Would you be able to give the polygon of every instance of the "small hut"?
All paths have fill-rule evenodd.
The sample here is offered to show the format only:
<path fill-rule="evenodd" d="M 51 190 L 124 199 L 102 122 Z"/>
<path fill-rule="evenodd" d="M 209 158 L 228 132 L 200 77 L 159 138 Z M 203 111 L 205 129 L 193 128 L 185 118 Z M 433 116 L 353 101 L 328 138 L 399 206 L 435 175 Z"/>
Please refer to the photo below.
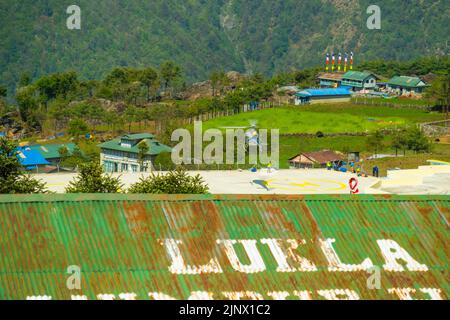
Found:
<path fill-rule="evenodd" d="M 322 151 L 314 152 L 301 153 L 290 159 L 289 160 L 289 164 L 291 168 L 313 168 L 315 167 L 326 168 L 328 161 L 332 164 L 338 164 L 344 160 L 343 154 L 333 151 L 327 150 Z"/>

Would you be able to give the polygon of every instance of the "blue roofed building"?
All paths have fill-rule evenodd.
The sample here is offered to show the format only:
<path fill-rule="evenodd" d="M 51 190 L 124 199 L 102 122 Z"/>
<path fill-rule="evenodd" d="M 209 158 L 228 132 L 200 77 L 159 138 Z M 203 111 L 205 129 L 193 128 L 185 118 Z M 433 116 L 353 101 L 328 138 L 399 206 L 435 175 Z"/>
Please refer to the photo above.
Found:
<path fill-rule="evenodd" d="M 50 164 L 38 151 L 30 149 L 30 147 L 18 147 L 16 150 L 16 154 L 19 161 L 22 166 L 27 170 L 34 170 L 39 171 L 39 169 L 44 167 Z"/>
<path fill-rule="evenodd" d="M 351 92 L 348 88 L 344 88 L 340 88 L 328 89 L 308 89 L 300 91 L 295 94 L 295 105 L 313 104 L 324 103 L 328 103 L 349 102 L 351 98 Z"/>
<path fill-rule="evenodd" d="M 35 145 L 29 146 L 30 149 L 39 153 L 48 161 L 54 165 L 58 165 L 61 161 L 61 155 L 59 151 L 63 148 L 67 148 L 67 156 L 71 156 L 76 148 L 77 148 L 76 144 L 72 143 L 66 143 L 64 144 L 55 144 L 39 145 Z"/>

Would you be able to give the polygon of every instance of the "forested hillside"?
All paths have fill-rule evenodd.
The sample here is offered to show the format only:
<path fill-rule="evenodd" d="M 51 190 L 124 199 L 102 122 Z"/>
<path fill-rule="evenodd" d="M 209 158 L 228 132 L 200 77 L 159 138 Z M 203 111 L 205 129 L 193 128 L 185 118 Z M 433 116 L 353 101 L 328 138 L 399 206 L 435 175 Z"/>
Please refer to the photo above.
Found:
<path fill-rule="evenodd" d="M 242 72 L 259 72 L 267 74 L 321 64 L 326 51 L 354 51 L 356 61 L 381 59 L 400 60 L 410 59 L 425 55 L 448 55 L 449 15 L 449 0 L 410 1 L 406 0 L 377 0 L 382 12 L 382 30 L 370 30 L 366 28 L 367 8 L 373 2 L 369 0 L 245 0 L 163 0 L 141 1 L 119 0 L 79 0 L 75 2 L 81 9 L 81 30 L 67 30 L 66 23 L 68 2 L 57 0 L 0 0 L 0 84 L 7 85 L 11 96 L 22 73 L 27 72 L 35 79 L 41 75 L 59 71 L 75 70 L 85 79 L 104 77 L 114 66 L 142 67 L 159 65 L 166 60 L 172 60 L 182 67 L 184 74 L 189 81 L 205 79 L 212 70 L 234 70 Z"/>

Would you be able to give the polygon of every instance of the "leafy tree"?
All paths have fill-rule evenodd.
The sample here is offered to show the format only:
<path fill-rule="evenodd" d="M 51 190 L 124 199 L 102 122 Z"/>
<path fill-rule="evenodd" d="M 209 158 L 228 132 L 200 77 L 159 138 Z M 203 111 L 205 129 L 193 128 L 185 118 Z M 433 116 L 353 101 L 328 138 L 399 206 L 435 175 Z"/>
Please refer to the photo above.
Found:
<path fill-rule="evenodd" d="M 147 102 L 150 102 L 150 95 L 152 87 L 153 86 L 157 83 L 158 78 L 158 74 L 157 73 L 154 69 L 149 67 L 141 71 L 141 73 L 139 77 L 140 82 L 146 86 L 147 90 Z"/>
<path fill-rule="evenodd" d="M 120 193 L 124 185 L 120 182 L 120 178 L 115 178 L 111 176 L 107 175 L 103 173 L 103 169 L 98 162 L 88 162 L 90 163 L 85 163 L 80 166 L 80 171 L 78 175 L 74 180 L 70 182 L 68 187 L 66 187 L 66 193 Z"/>
<path fill-rule="evenodd" d="M 100 84 L 98 81 L 94 80 L 87 80 L 89 81 L 84 81 L 80 82 L 79 86 L 79 90 L 82 96 L 87 96 L 90 98 L 94 97 L 94 92 L 99 88 Z"/>
<path fill-rule="evenodd" d="M 97 125 L 101 122 L 104 117 L 105 113 L 103 108 L 99 105 L 95 103 L 87 103 L 83 102 L 83 103 L 78 104 L 70 109 L 70 115 L 77 118 L 82 119 L 86 121 L 93 126 L 93 130 L 95 130 Z"/>
<path fill-rule="evenodd" d="M 135 106 L 137 103 L 137 99 L 139 96 L 142 86 L 141 82 L 137 81 L 135 81 L 127 85 L 127 99 L 129 102 L 133 102 Z"/>
<path fill-rule="evenodd" d="M 230 80 L 224 71 L 214 71 L 210 74 L 209 79 L 211 82 L 212 91 L 213 97 L 216 97 L 218 92 L 221 96 L 224 92 L 224 88 L 230 84 Z"/>
<path fill-rule="evenodd" d="M 166 174 L 153 174 L 147 178 L 141 178 L 140 181 L 132 185 L 129 189 L 129 193 L 161 194 L 204 194 L 208 193 L 209 189 L 200 175 L 193 176 L 189 176 L 187 172 L 181 169 L 176 169 L 175 171 L 171 171 Z"/>
<path fill-rule="evenodd" d="M 95 159 L 90 159 L 85 156 L 78 145 L 76 145 L 72 153 L 62 160 L 62 165 L 65 167 L 74 168 L 74 169 L 85 163 L 89 160 L 93 160 Z M 100 159 L 96 159 L 94 160 L 98 160 Z"/>
<path fill-rule="evenodd" d="M 219 88 L 223 78 L 223 72 L 215 71 L 214 71 L 210 74 L 209 79 L 211 81 L 212 93 L 213 97 L 215 97 L 217 93 L 217 89 Z"/>
<path fill-rule="evenodd" d="M 79 82 L 78 81 L 76 72 L 67 72 L 65 73 L 57 73 L 44 76 L 37 80 L 34 85 L 36 89 L 39 93 L 40 99 L 45 105 L 47 107 L 49 101 L 59 96 L 66 98 L 69 93 L 77 90 Z"/>
<path fill-rule="evenodd" d="M 406 142 L 409 150 L 411 150 L 417 153 L 420 152 L 429 152 L 431 148 L 431 145 L 429 140 L 425 135 L 418 127 L 414 126 L 407 130 L 406 135 Z"/>
<path fill-rule="evenodd" d="M 134 106 L 127 106 L 127 107 L 124 114 L 126 121 L 128 124 L 128 132 L 131 133 L 131 129 L 132 123 L 138 120 L 138 116 L 139 114 L 138 109 Z"/>
<path fill-rule="evenodd" d="M 61 146 L 58 150 L 58 151 L 60 158 L 60 162 L 64 162 L 64 160 L 66 160 L 69 156 L 69 151 L 67 147 L 65 146 Z"/>
<path fill-rule="evenodd" d="M 27 72 L 20 74 L 20 77 L 18 85 L 19 89 L 21 87 L 25 87 L 31 84 L 31 77 L 29 73 Z"/>
<path fill-rule="evenodd" d="M 16 151 L 18 146 L 5 138 L 0 138 L 0 194 L 19 194 L 42 193 L 47 193 L 45 183 L 35 179 L 28 175 L 25 175 L 21 170 L 21 165 L 17 157 Z"/>
<path fill-rule="evenodd" d="M 371 135 L 369 137 L 367 140 L 367 146 L 369 149 L 370 150 L 374 151 L 374 152 L 376 156 L 381 148 L 382 148 L 383 144 L 384 136 L 382 132 L 378 130 Z"/>
<path fill-rule="evenodd" d="M 149 150 L 149 146 L 148 145 L 145 141 L 141 141 L 138 145 L 138 161 L 140 165 L 141 171 L 143 171 L 144 164 L 145 158 Z"/>
<path fill-rule="evenodd" d="M 392 143 L 391 141 L 391 146 L 394 150 L 395 149 L 396 156 L 398 156 L 398 150 L 403 150 L 404 155 L 406 154 L 406 150 L 408 147 L 406 135 L 406 133 L 403 129 L 402 131 L 396 131 L 393 136 Z"/>
<path fill-rule="evenodd" d="M 163 81 L 164 87 L 165 90 L 169 89 L 173 82 L 181 77 L 181 68 L 171 61 L 166 61 L 161 65 L 160 70 L 160 75 Z"/>
<path fill-rule="evenodd" d="M 80 136 L 85 134 L 88 133 L 89 129 L 86 123 L 81 119 L 77 118 L 70 121 L 68 125 L 68 129 L 67 131 L 69 135 L 73 137 L 77 140 Z"/>
<path fill-rule="evenodd" d="M 8 96 L 7 95 L 7 88 L 5 86 L 1 85 L 0 86 L 0 98 Z"/>
<path fill-rule="evenodd" d="M 117 83 L 124 84 L 129 82 L 129 75 L 126 68 L 114 68 L 106 77 L 104 82 L 110 85 L 114 83 Z"/>
<path fill-rule="evenodd" d="M 34 87 L 30 86 L 26 86 L 28 87 L 18 88 L 16 95 L 16 99 L 18 106 L 20 116 L 23 121 L 26 122 L 30 120 L 33 110 L 36 110 L 38 106 L 38 102 L 34 96 Z"/>
<path fill-rule="evenodd" d="M 450 92 L 450 74 L 445 74 L 447 75 L 442 75 L 437 78 L 433 81 L 431 86 L 426 93 L 426 97 L 435 103 L 443 106 L 443 110 L 445 114 L 447 121 L 448 119 L 449 108 Z"/>

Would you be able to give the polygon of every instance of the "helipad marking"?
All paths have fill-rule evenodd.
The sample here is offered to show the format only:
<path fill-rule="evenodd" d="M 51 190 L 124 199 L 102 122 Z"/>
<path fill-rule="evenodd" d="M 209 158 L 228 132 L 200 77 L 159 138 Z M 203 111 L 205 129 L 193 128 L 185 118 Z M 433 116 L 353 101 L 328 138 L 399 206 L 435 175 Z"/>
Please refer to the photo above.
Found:
<path fill-rule="evenodd" d="M 317 179 L 307 179 L 300 181 L 297 179 L 291 179 L 272 179 L 264 181 L 268 188 L 274 189 L 290 191 L 294 190 L 309 191 L 315 191 L 313 192 L 322 191 L 338 191 L 347 189 L 347 184 L 337 181 L 333 180 Z M 333 186 L 337 185 L 337 187 Z"/>

